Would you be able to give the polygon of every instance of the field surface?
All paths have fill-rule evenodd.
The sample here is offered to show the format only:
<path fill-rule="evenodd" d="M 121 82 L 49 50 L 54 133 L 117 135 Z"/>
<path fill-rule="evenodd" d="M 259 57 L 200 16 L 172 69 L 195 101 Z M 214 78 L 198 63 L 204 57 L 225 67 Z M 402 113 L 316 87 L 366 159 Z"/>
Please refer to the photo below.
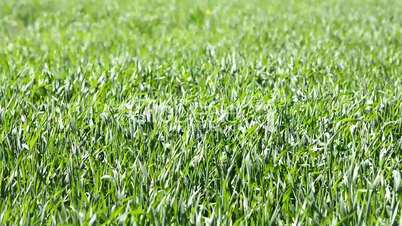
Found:
<path fill-rule="evenodd" d="M 43 225 L 97 225 L 101 224 L 178 225 L 402 225 L 402 0 L 317 0 L 289 1 L 271 0 L 169 1 L 123 0 L 119 1 L 37 0 L 0 0 L 0 224 Z"/>

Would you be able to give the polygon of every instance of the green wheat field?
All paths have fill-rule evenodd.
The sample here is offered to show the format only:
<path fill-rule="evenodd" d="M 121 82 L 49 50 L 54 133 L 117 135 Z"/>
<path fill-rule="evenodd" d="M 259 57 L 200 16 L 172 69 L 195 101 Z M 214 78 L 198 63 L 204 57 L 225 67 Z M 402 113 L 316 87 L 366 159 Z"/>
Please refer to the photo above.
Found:
<path fill-rule="evenodd" d="M 0 225 L 396 225 L 402 225 L 402 2 L 398 0 L 191 0 L 0 0 Z"/>

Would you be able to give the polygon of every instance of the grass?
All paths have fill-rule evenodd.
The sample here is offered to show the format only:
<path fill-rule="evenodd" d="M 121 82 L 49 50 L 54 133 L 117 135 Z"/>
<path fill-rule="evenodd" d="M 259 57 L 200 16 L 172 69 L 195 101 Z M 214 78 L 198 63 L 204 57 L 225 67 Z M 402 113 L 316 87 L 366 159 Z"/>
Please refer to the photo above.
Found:
<path fill-rule="evenodd" d="M 0 224 L 43 225 L 62 224 L 96 224 L 183 225 L 198 224 L 229 225 L 402 225 L 402 1 L 392 0 L 265 1 L 259 0 L 186 1 L 26 0 L 0 1 Z"/>

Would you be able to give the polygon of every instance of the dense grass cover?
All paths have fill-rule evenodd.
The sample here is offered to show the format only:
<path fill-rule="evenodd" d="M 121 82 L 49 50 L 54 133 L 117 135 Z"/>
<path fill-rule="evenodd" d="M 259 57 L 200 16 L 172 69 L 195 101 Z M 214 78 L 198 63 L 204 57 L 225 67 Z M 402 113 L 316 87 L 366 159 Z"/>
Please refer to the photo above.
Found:
<path fill-rule="evenodd" d="M 280 224 L 402 225 L 402 1 L 394 0 L 265 1 L 261 0 L 183 1 L 137 1 L 2 0 L 0 8 L 0 224 L 161 224 L 187 225 L 192 224 Z"/>

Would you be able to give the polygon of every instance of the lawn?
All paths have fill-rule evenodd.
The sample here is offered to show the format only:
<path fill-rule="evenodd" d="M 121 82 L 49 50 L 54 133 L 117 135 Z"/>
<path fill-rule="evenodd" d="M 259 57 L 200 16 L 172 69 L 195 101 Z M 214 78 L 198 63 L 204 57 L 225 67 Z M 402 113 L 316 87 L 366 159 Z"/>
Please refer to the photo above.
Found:
<path fill-rule="evenodd" d="M 178 225 L 402 225 L 402 0 L 287 0 L 221 0 L 217 1 L 185 0 L 83 0 L 0 0 L 0 225 L 97 225 L 101 224 Z"/>

